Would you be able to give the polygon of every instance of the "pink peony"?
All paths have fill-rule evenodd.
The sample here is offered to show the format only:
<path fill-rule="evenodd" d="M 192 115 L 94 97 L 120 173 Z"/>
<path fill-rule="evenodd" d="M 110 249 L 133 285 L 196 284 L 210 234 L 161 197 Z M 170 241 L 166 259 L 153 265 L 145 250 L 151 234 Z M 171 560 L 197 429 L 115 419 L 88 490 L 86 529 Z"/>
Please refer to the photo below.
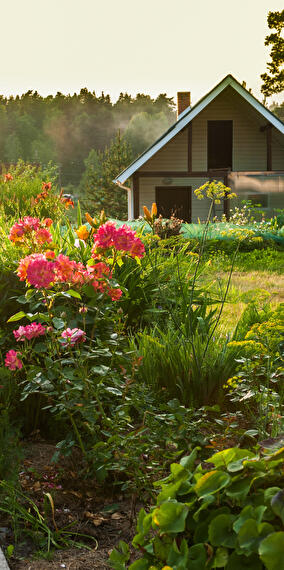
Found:
<path fill-rule="evenodd" d="M 46 327 L 45 327 L 39 323 L 34 322 L 29 325 L 24 326 L 20 326 L 18 329 L 13 331 L 14 336 L 17 341 L 24 341 L 25 339 L 30 340 L 38 337 L 45 334 L 46 330 Z"/>
<path fill-rule="evenodd" d="M 78 328 L 77 328 L 72 329 L 68 328 L 62 332 L 61 337 L 66 340 L 60 343 L 65 347 L 72 345 L 70 346 L 73 346 L 76 344 L 81 342 L 85 342 L 86 338 L 86 333 L 82 330 Z"/>
<path fill-rule="evenodd" d="M 5 364 L 5 366 L 9 368 L 11 370 L 22 369 L 23 365 L 22 361 L 18 358 L 18 354 L 20 354 L 13 350 L 11 350 L 6 353 Z"/>
<path fill-rule="evenodd" d="M 26 274 L 27 276 L 27 280 L 30 284 L 35 286 L 36 289 L 45 288 L 49 287 L 55 279 L 54 265 L 53 262 L 49 261 L 43 256 L 43 259 L 37 259 L 31 260 L 28 265 Z"/>

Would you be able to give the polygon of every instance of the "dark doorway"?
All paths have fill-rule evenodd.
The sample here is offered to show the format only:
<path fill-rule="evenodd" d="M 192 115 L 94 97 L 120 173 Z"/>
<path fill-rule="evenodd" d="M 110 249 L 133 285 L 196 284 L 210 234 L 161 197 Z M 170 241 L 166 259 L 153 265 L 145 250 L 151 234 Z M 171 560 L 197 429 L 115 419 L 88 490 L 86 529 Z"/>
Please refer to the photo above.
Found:
<path fill-rule="evenodd" d="M 213 121 L 208 121 L 208 169 L 217 169 L 228 168 L 232 169 L 232 149 L 233 121 L 229 120 L 215 120 Z"/>
<path fill-rule="evenodd" d="M 170 218 L 173 214 L 178 218 L 183 220 L 187 222 L 191 222 L 191 187 L 156 187 L 156 200 L 158 215 L 162 214 L 161 215 L 165 218 Z"/>

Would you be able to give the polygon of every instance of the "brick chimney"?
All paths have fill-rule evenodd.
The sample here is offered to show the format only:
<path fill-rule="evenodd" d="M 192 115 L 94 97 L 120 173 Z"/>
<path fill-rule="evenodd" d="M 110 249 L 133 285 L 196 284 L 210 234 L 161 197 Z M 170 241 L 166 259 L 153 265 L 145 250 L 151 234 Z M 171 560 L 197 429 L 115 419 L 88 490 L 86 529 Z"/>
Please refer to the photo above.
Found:
<path fill-rule="evenodd" d="M 188 107 L 190 106 L 191 102 L 191 96 L 190 92 L 178 92 L 177 95 L 177 119 L 181 113 Z"/>

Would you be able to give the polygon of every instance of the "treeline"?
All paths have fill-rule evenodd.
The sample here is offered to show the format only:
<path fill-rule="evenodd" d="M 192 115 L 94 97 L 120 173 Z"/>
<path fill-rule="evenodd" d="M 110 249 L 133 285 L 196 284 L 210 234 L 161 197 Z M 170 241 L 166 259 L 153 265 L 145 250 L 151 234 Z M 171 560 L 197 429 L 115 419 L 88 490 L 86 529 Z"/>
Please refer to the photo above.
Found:
<path fill-rule="evenodd" d="M 0 95 L 0 159 L 3 164 L 16 163 L 20 158 L 27 162 L 46 164 L 51 160 L 58 165 L 60 181 L 63 186 L 71 184 L 77 188 L 85 170 L 85 162 L 91 151 L 102 151 L 108 147 L 119 131 L 124 140 L 130 145 L 132 157 L 136 156 L 155 140 L 175 119 L 174 100 L 161 93 L 155 100 L 144 94 L 137 94 L 135 98 L 121 92 L 118 101 L 112 103 L 109 95 L 96 96 L 95 92 L 91 92 L 84 88 L 79 94 L 65 95 L 59 92 L 54 96 L 41 97 L 36 91 L 30 91 L 20 96 L 6 98 Z"/>

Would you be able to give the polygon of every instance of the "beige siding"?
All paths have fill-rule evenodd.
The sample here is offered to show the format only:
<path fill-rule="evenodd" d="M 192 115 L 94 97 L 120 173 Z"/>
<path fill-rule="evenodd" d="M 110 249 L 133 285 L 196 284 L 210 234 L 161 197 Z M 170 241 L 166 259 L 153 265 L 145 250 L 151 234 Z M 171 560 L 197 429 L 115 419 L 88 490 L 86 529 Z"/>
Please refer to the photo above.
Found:
<path fill-rule="evenodd" d="M 140 206 L 139 215 L 143 216 L 143 206 L 145 205 L 150 210 L 153 202 L 155 202 L 155 190 L 156 186 L 168 186 L 170 192 L 172 186 L 192 186 L 192 222 L 197 222 L 199 218 L 202 221 L 206 219 L 208 213 L 209 203 L 208 199 L 198 200 L 194 194 L 194 190 L 204 184 L 207 180 L 204 178 L 173 178 L 170 185 L 166 184 L 162 178 L 155 177 L 151 178 L 142 178 L 141 176 L 139 185 L 140 189 Z M 216 215 L 220 216 L 223 212 L 223 206 L 222 204 L 216 208 Z"/>
<path fill-rule="evenodd" d="M 266 170 L 266 137 L 265 133 L 260 131 L 260 126 L 266 122 L 246 101 L 231 88 L 227 88 L 193 120 L 192 131 L 193 157 L 192 156 L 193 168 L 194 171 L 207 170 L 207 120 L 233 120 L 233 170 Z"/>
<path fill-rule="evenodd" d="M 141 170 L 146 171 L 159 171 L 157 170 L 169 171 L 173 170 L 186 172 L 188 170 L 187 129 L 178 134 L 159 151 L 146 163 L 142 166 Z"/>
<path fill-rule="evenodd" d="M 272 169 L 275 170 L 284 170 L 284 135 L 279 134 L 272 131 Z"/>

